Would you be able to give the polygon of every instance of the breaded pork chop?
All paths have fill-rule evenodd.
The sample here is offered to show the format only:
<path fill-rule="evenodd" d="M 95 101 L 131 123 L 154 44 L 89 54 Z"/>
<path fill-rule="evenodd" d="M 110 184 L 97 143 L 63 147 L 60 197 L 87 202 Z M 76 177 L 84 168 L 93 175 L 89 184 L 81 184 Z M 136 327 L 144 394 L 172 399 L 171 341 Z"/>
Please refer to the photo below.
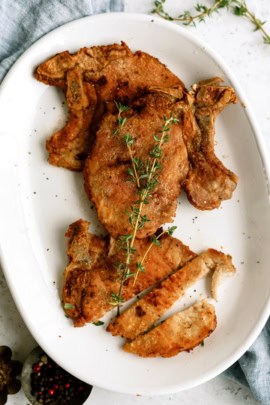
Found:
<path fill-rule="evenodd" d="M 125 255 L 123 251 L 119 250 L 117 243 L 113 238 L 99 238 L 89 232 L 89 221 L 79 220 L 70 225 L 66 235 L 69 239 L 67 252 L 70 261 L 65 270 L 65 281 L 63 291 L 63 303 L 67 314 L 73 321 L 75 326 L 82 326 L 87 322 L 94 322 L 100 319 L 105 313 L 113 308 L 112 302 L 112 293 L 118 294 L 120 281 L 117 275 L 116 266 L 119 261 L 124 261 Z M 144 262 L 145 272 L 139 274 L 135 286 L 132 278 L 125 281 L 122 297 L 127 300 L 161 280 L 196 256 L 189 248 L 176 239 L 166 234 L 160 238 L 160 246 L 153 246 Z M 132 272 L 136 270 L 136 262 L 140 261 L 149 245 L 150 240 L 136 240 L 135 245 L 136 250 L 130 267 Z"/>
<path fill-rule="evenodd" d="M 217 324 L 214 306 L 204 300 L 187 309 L 172 316 L 146 334 L 140 335 L 134 340 L 125 344 L 123 348 L 127 352 L 135 354 L 144 357 L 156 357 L 160 356 L 165 357 L 171 357 L 176 355 L 182 351 L 189 351 L 193 349 L 205 340 L 215 329 Z"/>
<path fill-rule="evenodd" d="M 92 140 L 99 122 L 107 106 L 115 100 L 127 102 L 147 92 L 150 87 L 169 87 L 177 85 L 184 90 L 184 85 L 170 70 L 157 59 L 145 53 L 139 51 L 133 54 L 124 42 L 117 44 L 87 48 L 82 48 L 73 55 L 66 51 L 58 54 L 38 66 L 35 72 L 36 79 L 50 85 L 61 87 L 66 90 L 72 86 L 76 88 L 76 93 L 81 92 L 80 99 L 82 99 L 87 91 L 87 85 L 92 85 L 93 90 L 88 104 L 92 114 L 88 114 L 84 104 L 77 104 L 76 114 L 83 117 L 83 130 L 74 128 L 74 115 L 70 105 L 70 92 L 66 92 L 67 102 L 69 109 L 69 116 L 67 125 L 51 137 L 46 144 L 49 155 L 49 162 L 54 165 L 76 170 L 82 170 L 86 156 L 90 149 Z M 78 78 L 78 83 L 73 79 L 71 84 L 69 72 L 78 69 L 82 72 L 82 77 Z"/>
<path fill-rule="evenodd" d="M 201 278 L 211 271 L 215 271 L 220 268 L 226 268 L 231 272 L 235 271 L 234 267 L 232 263 L 231 257 L 215 250 L 209 249 L 186 264 L 186 265 L 163 281 L 150 292 L 137 301 L 112 322 L 108 326 L 107 330 L 114 335 L 119 335 L 128 339 L 133 340 L 139 335 L 148 330 L 173 304 L 185 294 L 186 290 Z"/>
<path fill-rule="evenodd" d="M 89 149 L 91 140 L 89 136 L 89 125 L 91 124 L 96 108 L 97 100 L 96 91 L 93 85 L 83 80 L 83 70 L 79 67 L 75 67 L 67 71 L 66 78 L 66 96 L 69 113 L 68 121 L 64 127 L 52 135 L 46 142 L 46 147 L 49 153 L 49 162 L 54 165 L 73 169 L 74 170 L 81 170 L 84 160 L 86 156 L 85 151 Z"/>
<path fill-rule="evenodd" d="M 237 185 L 238 178 L 235 174 L 225 167 L 215 154 L 214 149 L 214 137 L 215 131 L 214 126 L 216 117 L 228 104 L 237 102 L 237 98 L 234 91 L 231 87 L 219 85 L 222 79 L 214 78 L 197 84 L 192 86 L 192 90 L 188 98 L 190 107 L 184 106 L 182 126 L 184 140 L 187 148 L 190 167 L 188 175 L 183 185 L 189 200 L 195 207 L 204 210 L 210 210 L 219 207 L 222 201 L 230 198 Z"/>
<path fill-rule="evenodd" d="M 133 232 L 129 221 L 130 209 L 139 198 L 137 184 L 131 181 L 128 171 L 132 165 L 130 153 L 123 139 L 124 134 L 129 134 L 134 140 L 132 148 L 133 156 L 152 165 L 154 160 L 150 155 L 157 142 L 153 135 L 159 135 L 164 123 L 164 116 L 169 117 L 177 105 L 177 97 L 157 91 L 139 99 L 125 115 L 127 120 L 123 129 L 117 135 L 113 135 L 117 127 L 118 112 L 108 113 L 101 122 L 91 154 L 85 163 L 84 174 L 85 189 L 91 201 L 95 203 L 99 219 L 113 237 Z M 146 215 L 149 220 L 136 234 L 136 238 L 144 238 L 153 234 L 164 223 L 172 222 L 175 215 L 177 204 L 177 198 L 181 191 L 181 185 L 185 179 L 188 171 L 187 151 L 183 141 L 181 127 L 177 124 L 172 124 L 167 133 L 170 139 L 162 145 L 162 155 L 159 160 L 160 168 L 157 172 L 157 178 L 158 182 L 149 199 L 149 203 L 144 205 L 141 214 L 142 216 Z M 178 93 L 182 96 L 181 87 Z"/>
<path fill-rule="evenodd" d="M 102 46 L 94 46 L 89 48 L 85 47 L 73 54 L 67 51 L 61 52 L 42 63 L 37 67 L 34 73 L 36 79 L 46 84 L 66 88 L 66 77 L 68 70 L 78 67 L 82 70 L 91 72 L 94 74 L 103 69 L 107 64 L 116 59 L 131 55 L 132 53 L 128 46 L 123 42 L 120 44 L 114 44 Z"/>

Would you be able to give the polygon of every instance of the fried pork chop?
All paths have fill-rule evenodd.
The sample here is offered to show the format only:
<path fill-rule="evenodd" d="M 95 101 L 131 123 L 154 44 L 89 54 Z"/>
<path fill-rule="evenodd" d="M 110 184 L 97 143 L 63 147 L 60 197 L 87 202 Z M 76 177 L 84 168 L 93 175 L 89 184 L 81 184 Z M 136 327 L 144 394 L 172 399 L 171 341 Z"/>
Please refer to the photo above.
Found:
<path fill-rule="evenodd" d="M 203 210 L 210 210 L 219 207 L 223 200 L 230 199 L 235 188 L 236 188 L 238 179 L 236 175 L 225 167 L 215 154 L 214 149 L 214 126 L 216 117 L 228 104 L 237 102 L 237 98 L 233 89 L 227 86 L 221 86 L 222 79 L 218 78 L 214 78 L 207 81 L 203 81 L 193 86 L 193 90 L 188 97 L 188 103 L 191 107 L 183 106 L 182 128 L 184 140 L 187 148 L 190 167 L 188 175 L 183 185 L 189 200 L 196 208 Z"/>
<path fill-rule="evenodd" d="M 182 86 L 168 89 L 154 88 L 148 95 L 141 98 L 133 104 L 133 108 L 126 115 L 127 121 L 124 128 L 124 133 L 128 133 L 135 139 L 134 146 L 134 156 L 146 161 L 154 144 L 153 134 L 158 133 L 162 127 L 164 115 L 172 114 L 180 120 L 179 125 L 175 125 L 172 129 L 170 142 L 164 146 L 159 183 L 148 206 L 143 207 L 143 215 L 147 215 L 150 220 L 138 233 L 136 237 L 143 238 L 154 233 L 162 223 L 170 222 L 175 214 L 176 204 L 176 199 L 180 193 L 182 183 L 189 200 L 197 208 L 206 210 L 217 208 L 223 200 L 230 198 L 237 184 L 237 176 L 226 168 L 216 156 L 214 152 L 214 124 L 216 116 L 227 104 L 236 102 L 236 97 L 232 88 L 220 85 L 220 79 L 216 78 L 193 86 L 191 94 L 182 93 Z M 97 208 L 99 219 L 113 236 L 129 233 L 131 229 L 128 219 L 128 214 L 122 213 L 130 213 L 130 207 L 138 198 L 136 191 L 136 184 L 129 181 L 128 169 L 131 165 L 131 160 L 126 146 L 121 138 L 113 136 L 117 120 L 117 112 L 112 112 L 105 116 L 96 135 L 96 141 L 91 153 L 85 164 L 84 176 L 86 192 Z M 186 148 L 189 162 L 187 162 Z"/>
<path fill-rule="evenodd" d="M 215 330 L 217 324 L 214 306 L 204 300 L 187 309 L 172 316 L 146 334 L 138 336 L 135 340 L 126 343 L 123 347 L 126 352 L 132 353 L 144 357 L 156 357 L 160 356 L 165 357 L 171 357 L 176 355 L 182 351 L 189 351 L 193 349 L 201 343 Z"/>
<path fill-rule="evenodd" d="M 92 139 L 99 121 L 105 110 L 106 106 L 115 100 L 128 102 L 142 94 L 146 93 L 150 87 L 169 87 L 177 85 L 184 90 L 184 85 L 171 71 L 157 59 L 141 51 L 133 53 L 123 41 L 121 45 L 117 44 L 87 48 L 82 48 L 73 55 L 66 51 L 58 54 L 38 66 L 35 72 L 36 79 L 46 84 L 57 86 L 65 89 L 69 113 L 68 122 L 66 126 L 55 134 L 47 141 L 46 146 L 49 153 L 49 162 L 54 165 L 63 167 L 73 170 L 82 170 L 85 159 L 89 151 Z M 73 96 L 73 87 L 78 97 L 75 116 L 79 122 L 79 127 L 75 127 L 74 111 L 71 107 Z M 75 69 L 83 73 L 79 76 L 73 75 L 72 80 L 69 73 Z M 86 107 L 85 102 L 80 102 L 86 98 L 88 99 Z M 91 84 L 91 92 L 88 91 Z"/>
<path fill-rule="evenodd" d="M 66 235 L 69 239 L 67 252 L 70 261 L 65 270 L 65 281 L 63 291 L 63 303 L 67 314 L 73 321 L 75 326 L 82 326 L 87 322 L 94 322 L 100 319 L 105 313 L 113 308 L 112 302 L 112 293 L 118 294 L 120 282 L 116 269 L 116 263 L 125 261 L 125 253 L 118 248 L 117 243 L 113 238 L 99 238 L 89 232 L 89 221 L 79 220 L 70 225 Z M 166 234 L 160 238 L 160 246 L 153 246 L 144 263 L 146 271 L 139 274 L 135 286 L 132 277 L 125 282 L 122 296 L 125 301 L 142 291 L 148 288 L 185 264 L 196 256 L 189 248 L 176 239 Z M 136 272 L 136 262 L 140 261 L 150 243 L 148 239 L 135 241 L 136 254 L 134 254 L 130 270 Z"/>
<path fill-rule="evenodd" d="M 118 111 L 105 115 L 98 130 L 92 151 L 85 163 L 84 174 L 85 189 L 91 201 L 95 203 L 99 219 L 113 237 L 133 232 L 129 220 L 130 210 L 139 197 L 136 182 L 129 181 L 130 177 L 128 170 L 132 164 L 129 151 L 123 140 L 124 134 L 128 133 L 134 140 L 132 154 L 144 162 L 149 161 L 151 166 L 154 159 L 150 158 L 150 154 L 157 142 L 154 138 L 154 134 L 159 134 L 164 124 L 164 116 L 169 116 L 177 104 L 177 98 L 169 94 L 154 92 L 137 100 L 133 108 L 126 113 L 127 120 L 123 130 L 115 136 L 113 134 L 117 126 Z M 181 185 L 185 179 L 188 171 L 187 151 L 183 141 L 181 127 L 177 124 L 172 124 L 168 130 L 169 139 L 162 147 L 162 155 L 159 161 L 161 167 L 158 171 L 157 178 L 158 182 L 149 199 L 149 203 L 144 205 L 141 215 L 146 215 L 149 220 L 136 234 L 136 238 L 143 238 L 153 234 L 163 223 L 172 222 L 177 206 L 177 199 L 181 190 Z M 182 89 L 180 88 L 178 94 L 182 97 Z"/>
<path fill-rule="evenodd" d="M 54 165 L 71 168 L 74 170 L 81 170 L 83 162 L 86 156 L 85 151 L 89 149 L 91 140 L 89 136 L 89 127 L 92 121 L 95 112 L 97 101 L 96 92 L 93 85 L 83 80 L 83 70 L 79 67 L 75 67 L 67 71 L 66 78 L 66 95 L 69 112 L 69 118 L 67 124 L 60 130 L 53 134 L 51 138 L 46 141 L 46 147 L 49 153 L 49 162 Z"/>
<path fill-rule="evenodd" d="M 46 84 L 66 88 L 66 75 L 69 70 L 78 67 L 84 71 L 88 71 L 94 74 L 98 74 L 98 72 L 104 68 L 107 64 L 116 59 L 132 55 L 131 51 L 123 41 L 121 44 L 115 44 L 104 46 L 94 46 L 89 48 L 85 47 L 73 54 L 71 54 L 67 51 L 59 53 L 45 61 L 37 67 L 34 73 L 36 79 Z"/>
<path fill-rule="evenodd" d="M 231 257 L 213 249 L 209 249 L 189 262 L 183 267 L 162 282 L 150 292 L 136 302 L 112 322 L 108 325 L 107 330 L 114 335 L 120 335 L 128 339 L 132 340 L 150 328 L 176 301 L 184 295 L 187 289 L 201 278 L 211 271 L 215 271 L 226 268 L 228 272 L 234 272 L 235 270 L 231 260 Z"/>

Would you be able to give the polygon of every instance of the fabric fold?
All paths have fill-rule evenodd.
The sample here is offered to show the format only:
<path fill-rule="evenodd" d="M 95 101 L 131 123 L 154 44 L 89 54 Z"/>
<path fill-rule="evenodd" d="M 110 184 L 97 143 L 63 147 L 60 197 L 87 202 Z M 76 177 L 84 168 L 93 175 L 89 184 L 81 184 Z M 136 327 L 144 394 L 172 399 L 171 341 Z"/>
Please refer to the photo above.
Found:
<path fill-rule="evenodd" d="M 69 0 L 68 2 L 64 0 L 17 0 L 11 4 L 10 0 L 2 0 L 0 3 L 0 24 L 1 28 L 0 49 L 0 81 L 2 81 L 6 73 L 21 54 L 40 38 L 47 33 L 60 26 L 71 21 L 90 15 L 108 12 L 118 12 L 124 10 L 124 0 Z"/>

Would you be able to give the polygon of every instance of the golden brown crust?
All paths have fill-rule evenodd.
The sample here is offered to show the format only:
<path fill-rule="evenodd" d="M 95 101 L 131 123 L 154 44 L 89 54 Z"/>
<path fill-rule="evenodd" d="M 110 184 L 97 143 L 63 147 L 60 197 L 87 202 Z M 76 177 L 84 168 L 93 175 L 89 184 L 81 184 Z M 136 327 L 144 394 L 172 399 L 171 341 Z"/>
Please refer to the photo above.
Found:
<path fill-rule="evenodd" d="M 109 63 L 97 74 L 87 71 L 85 73 L 86 80 L 96 85 L 100 101 L 107 102 L 118 100 L 127 103 L 147 93 L 151 87 L 168 88 L 177 86 L 184 91 L 185 87 L 182 81 L 176 76 L 162 63 L 156 58 L 144 52 L 138 51 L 133 54 L 130 54 L 125 57 L 116 59 Z"/>
<path fill-rule="evenodd" d="M 189 97 L 190 108 L 186 108 L 183 112 L 184 117 L 183 134 L 187 148 L 190 165 L 190 169 L 186 180 L 183 185 L 189 200 L 195 207 L 204 210 L 210 210 L 219 207 L 222 201 L 231 198 L 233 192 L 236 187 L 238 179 L 236 175 L 226 168 L 216 156 L 214 150 L 214 125 L 216 117 L 228 104 L 237 102 L 237 98 L 234 91 L 231 87 L 220 85 L 221 79 L 215 78 L 194 85 Z"/>
<path fill-rule="evenodd" d="M 65 271 L 65 282 L 63 292 L 63 303 L 66 304 L 66 313 L 73 321 L 75 326 L 81 326 L 88 322 L 93 322 L 98 320 L 108 311 L 112 309 L 111 298 L 112 293 L 118 293 L 119 287 L 119 280 L 116 273 L 115 262 L 124 260 L 124 253 L 118 250 L 115 239 L 108 240 L 107 238 L 103 239 L 91 234 L 88 229 L 90 224 L 86 221 L 80 220 L 70 226 L 66 236 L 69 237 L 68 248 L 69 263 Z M 176 239 L 168 235 L 164 235 L 160 240 L 160 246 L 153 246 L 149 253 L 145 262 L 146 273 L 140 273 L 134 286 L 133 279 L 126 280 L 123 290 L 123 299 L 127 300 L 147 288 L 159 281 L 196 256 L 189 248 Z M 141 259 L 150 242 L 146 239 L 144 240 L 136 240 L 135 247 L 137 251 L 133 258 L 131 266 L 131 271 L 136 271 L 136 262 Z"/>
<path fill-rule="evenodd" d="M 115 136 L 113 136 L 117 120 L 117 112 L 107 114 L 102 121 L 96 136 L 96 140 L 91 153 L 85 164 L 84 175 L 85 189 L 90 199 L 95 203 L 99 219 L 113 237 L 129 233 L 132 231 L 128 218 L 130 208 L 138 198 L 136 183 L 128 181 L 129 177 L 127 170 L 132 164 L 128 150 L 123 140 L 124 133 L 130 134 L 135 140 L 132 148 L 135 156 L 143 161 L 149 160 L 149 154 L 156 144 L 153 135 L 158 133 L 164 125 L 164 116 L 169 117 L 175 105 L 175 98 L 167 94 L 155 92 L 136 101 L 134 108 L 125 113 L 128 118 L 123 131 Z M 172 222 L 175 215 L 177 200 L 181 190 L 181 185 L 186 177 L 188 170 L 187 152 L 182 137 L 181 127 L 177 124 L 170 126 L 168 142 L 164 143 L 162 147 L 162 156 L 160 160 L 161 168 L 158 173 L 158 184 L 149 200 L 149 204 L 143 206 L 142 215 L 146 215 L 149 220 L 142 229 L 137 232 L 136 238 L 144 238 L 154 233 L 164 223 Z"/>
<path fill-rule="evenodd" d="M 211 295 L 217 302 L 218 300 L 218 296 L 217 292 L 219 285 L 221 281 L 225 275 L 231 275 L 235 273 L 236 271 L 235 267 L 231 263 L 229 264 L 231 261 L 231 256 L 228 256 L 228 260 L 227 263 L 219 262 L 214 270 L 213 275 L 212 273 L 211 290 Z"/>
<path fill-rule="evenodd" d="M 89 127 L 95 112 L 97 99 L 94 86 L 88 83 L 83 80 L 83 72 L 80 68 L 76 67 L 67 71 L 66 78 L 66 95 L 69 111 L 68 123 L 60 130 L 55 133 L 46 141 L 46 147 L 49 153 L 49 162 L 54 165 L 78 171 L 82 170 L 84 161 L 86 157 L 86 152 L 89 148 L 90 144 Z"/>
<path fill-rule="evenodd" d="M 77 67 L 84 71 L 96 72 L 102 69 L 106 64 L 115 59 L 124 57 L 132 54 L 130 50 L 126 44 L 123 42 L 120 44 L 115 44 L 104 46 L 96 46 L 88 48 L 86 47 L 82 48 L 74 54 L 71 54 L 67 51 L 59 53 L 45 61 L 37 67 L 34 73 L 36 79 L 46 84 L 65 88 L 66 84 L 66 78 L 67 72 L 75 67 Z"/>
<path fill-rule="evenodd" d="M 80 219 L 70 225 L 65 235 L 68 239 L 67 248 L 67 255 L 69 259 L 69 264 L 65 270 L 65 276 L 67 276 L 67 273 L 71 271 L 77 267 L 89 269 L 93 267 L 97 262 L 101 260 L 108 255 L 108 240 L 105 238 L 101 238 L 89 232 L 90 222 Z"/>
<path fill-rule="evenodd" d="M 89 222 L 81 219 L 68 226 L 69 227 L 65 235 L 68 238 L 67 251 L 69 262 L 64 272 L 65 282 L 62 295 L 64 307 L 67 314 L 74 322 L 75 326 L 83 326 L 85 322 L 84 318 L 81 312 L 81 307 L 82 293 L 87 285 L 87 281 L 92 270 L 101 262 L 103 262 L 108 253 L 108 240 L 96 236 L 89 232 Z"/>
<path fill-rule="evenodd" d="M 212 249 L 208 250 L 189 262 L 183 267 L 170 276 L 150 292 L 136 302 L 112 322 L 108 325 L 107 330 L 114 335 L 119 335 L 128 339 L 133 340 L 140 334 L 146 331 L 179 299 L 183 296 L 188 288 L 209 272 L 214 270 L 214 274 L 219 269 L 225 269 L 222 271 L 235 271 L 230 256 Z"/>
<path fill-rule="evenodd" d="M 201 343 L 215 330 L 217 322 L 216 321 L 215 308 L 205 300 L 204 300 L 183 311 L 178 313 L 169 318 L 146 334 L 138 336 L 135 340 L 126 343 L 123 347 L 126 352 L 132 353 L 144 357 L 156 357 L 160 356 L 165 357 L 171 357 L 176 355 L 182 351 L 189 351 L 193 349 Z"/>
<path fill-rule="evenodd" d="M 98 123 L 108 104 L 114 100 L 121 100 L 127 102 L 144 93 L 152 86 L 167 87 L 177 85 L 184 89 L 183 83 L 161 63 L 155 58 L 143 52 L 132 53 L 124 42 L 117 44 L 84 48 L 73 54 L 66 51 L 58 54 L 38 66 L 34 74 L 36 79 L 44 83 L 61 87 L 65 90 L 69 85 L 69 71 L 78 70 L 82 72 L 82 76 L 78 82 L 82 94 L 87 92 L 87 84 L 91 90 L 89 97 L 88 110 L 83 105 L 76 112 L 75 117 L 69 102 L 69 94 L 67 98 L 69 109 L 69 116 L 67 125 L 55 134 L 47 142 L 47 149 L 49 153 L 49 162 L 54 165 L 76 170 L 82 170 L 85 159 L 90 149 Z M 84 84 L 81 87 L 80 81 Z"/>

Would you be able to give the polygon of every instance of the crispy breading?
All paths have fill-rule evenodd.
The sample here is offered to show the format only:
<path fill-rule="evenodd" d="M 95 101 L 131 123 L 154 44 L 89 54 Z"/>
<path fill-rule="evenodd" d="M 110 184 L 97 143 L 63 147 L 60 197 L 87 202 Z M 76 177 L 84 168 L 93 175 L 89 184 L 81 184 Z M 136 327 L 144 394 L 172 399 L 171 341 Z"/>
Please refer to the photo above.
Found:
<path fill-rule="evenodd" d="M 83 81 L 83 72 L 80 67 L 75 67 L 67 72 L 66 77 L 66 95 L 69 112 L 68 122 L 63 128 L 55 133 L 46 141 L 46 147 L 49 153 L 49 162 L 54 165 L 80 171 L 82 168 L 86 155 L 85 151 L 89 149 L 90 145 L 89 126 L 92 121 L 93 116 L 95 112 L 97 99 L 94 86 L 87 82 Z"/>
<path fill-rule="evenodd" d="M 228 265 L 228 263 L 223 263 L 222 259 L 221 261 L 218 262 L 216 267 L 212 275 L 211 288 L 211 295 L 217 302 L 218 300 L 218 296 L 217 292 L 219 285 L 221 281 L 225 275 L 231 275 L 235 273 L 236 271 L 235 267 L 232 265 Z M 213 250 L 211 248 L 211 250 L 214 254 Z"/>
<path fill-rule="evenodd" d="M 194 85 L 188 99 L 192 107 L 183 109 L 184 113 L 183 135 L 187 148 L 190 165 L 190 169 L 186 180 L 183 185 L 189 200 L 195 207 L 204 210 L 210 210 L 219 207 L 222 201 L 231 198 L 233 192 L 236 187 L 238 179 L 236 175 L 225 167 L 222 163 L 216 156 L 214 150 L 214 126 L 216 117 L 228 104 L 237 102 L 237 98 L 233 89 L 228 86 L 221 86 L 220 83 L 223 79 L 215 78 Z"/>
<path fill-rule="evenodd" d="M 92 86 L 89 102 L 90 114 L 82 104 L 80 110 L 75 113 L 81 117 L 75 129 L 74 125 L 75 121 L 73 112 L 70 108 L 69 94 L 67 91 L 67 99 L 69 110 L 69 121 L 66 126 L 51 137 L 46 144 L 49 155 L 49 162 L 54 165 L 76 170 L 82 170 L 85 159 L 90 149 L 96 129 L 104 112 L 114 100 L 128 102 L 142 94 L 146 93 L 151 86 L 167 87 L 177 85 L 184 90 L 184 84 L 157 59 L 143 52 L 132 53 L 125 43 L 105 46 L 83 48 L 74 54 L 65 51 L 51 58 L 38 66 L 35 72 L 35 77 L 44 83 L 61 87 L 65 89 L 69 86 L 69 72 L 78 68 L 82 73 L 82 77 L 76 86 L 83 94 L 88 86 Z M 84 85 L 80 84 L 81 79 Z"/>
<path fill-rule="evenodd" d="M 230 256 L 210 248 L 209 250 L 203 253 L 189 262 L 179 270 L 170 276 L 151 291 L 136 302 L 108 325 L 107 330 L 114 335 L 120 335 L 128 339 L 133 340 L 140 334 L 146 331 L 179 299 L 184 296 L 187 289 L 201 278 L 211 271 L 221 269 L 227 269 L 227 271 L 235 271 L 232 261 Z"/>
<path fill-rule="evenodd" d="M 162 63 L 158 59 L 142 51 L 138 51 L 133 54 L 130 54 L 125 57 L 116 59 L 109 63 L 97 74 L 87 70 L 85 73 L 86 80 L 96 85 L 100 101 L 107 102 L 117 100 L 127 103 L 147 93 L 150 88 L 157 87 L 165 89 L 176 86 L 184 91 L 185 87 L 182 81 L 175 75 Z"/>
<path fill-rule="evenodd" d="M 127 45 L 123 42 L 120 44 L 115 44 L 103 46 L 94 46 L 89 48 L 85 47 L 73 54 L 67 51 L 59 53 L 40 64 L 36 69 L 34 73 L 36 79 L 46 84 L 66 88 L 66 78 L 67 72 L 75 67 L 79 67 L 83 71 L 89 71 L 95 73 L 101 70 L 108 63 L 116 59 L 131 55 L 132 53 Z"/>
<path fill-rule="evenodd" d="M 193 349 L 205 340 L 215 329 L 217 324 L 214 306 L 209 303 L 205 300 L 203 300 L 187 309 L 172 316 L 146 334 L 138 336 L 135 340 L 126 343 L 123 347 L 126 352 L 132 353 L 144 357 L 156 357 L 160 356 L 165 357 L 172 357 L 183 351 L 189 351 Z"/>
<path fill-rule="evenodd" d="M 94 322 L 101 318 L 106 312 L 113 308 L 111 301 L 111 293 L 118 293 L 120 282 L 116 270 L 116 263 L 125 261 L 125 253 L 118 248 L 117 243 L 114 238 L 100 238 L 88 232 L 89 222 L 81 220 L 71 224 L 66 235 L 69 237 L 68 250 L 69 263 L 65 271 L 65 282 L 63 290 L 63 301 L 67 314 L 73 321 L 75 326 L 81 326 L 88 322 Z M 160 246 L 153 246 L 144 263 L 146 271 L 139 274 L 135 285 L 132 277 L 125 282 L 123 289 L 123 299 L 127 300 L 161 280 L 196 256 L 189 248 L 176 239 L 166 234 L 160 238 Z M 136 262 L 140 261 L 151 240 L 144 239 L 135 241 L 136 253 L 133 258 L 130 268 L 132 272 L 136 272 Z"/>
<path fill-rule="evenodd" d="M 65 277 L 72 271 L 79 267 L 82 269 L 88 269 L 93 268 L 95 264 L 103 259 L 108 256 L 108 238 L 102 238 L 92 234 L 89 230 L 90 222 L 80 219 L 70 225 L 65 235 L 68 239 L 67 248 L 67 254 L 69 261 L 69 263 L 65 270 Z"/>
<path fill-rule="evenodd" d="M 96 135 L 96 140 L 91 153 L 85 164 L 84 172 L 85 188 L 90 200 L 95 203 L 99 219 L 110 233 L 114 237 L 132 232 L 132 227 L 128 219 L 128 212 L 138 198 L 137 185 L 135 181 L 128 181 L 130 177 L 128 170 L 132 164 L 130 155 L 127 147 L 123 140 L 123 135 L 127 133 L 135 140 L 131 150 L 134 156 L 144 162 L 149 161 L 153 163 L 150 154 L 157 142 L 154 138 L 153 134 L 159 134 L 164 124 L 164 116 L 169 117 L 178 99 L 169 94 L 154 92 L 136 101 L 132 109 L 126 112 L 127 121 L 122 131 L 116 135 L 112 135 L 117 127 L 118 112 L 107 114 L 104 118 Z M 167 134 L 170 138 L 162 146 L 162 155 L 159 161 L 161 167 L 157 173 L 158 184 L 152 193 L 148 204 L 143 205 L 141 216 L 146 215 L 149 220 L 136 234 L 136 238 L 144 238 L 154 233 L 164 223 L 172 222 L 177 208 L 177 199 L 181 190 L 181 184 L 186 177 L 188 170 L 187 152 L 182 137 L 181 127 L 177 124 L 172 124 Z M 182 96 L 181 86 L 177 95 Z"/>

